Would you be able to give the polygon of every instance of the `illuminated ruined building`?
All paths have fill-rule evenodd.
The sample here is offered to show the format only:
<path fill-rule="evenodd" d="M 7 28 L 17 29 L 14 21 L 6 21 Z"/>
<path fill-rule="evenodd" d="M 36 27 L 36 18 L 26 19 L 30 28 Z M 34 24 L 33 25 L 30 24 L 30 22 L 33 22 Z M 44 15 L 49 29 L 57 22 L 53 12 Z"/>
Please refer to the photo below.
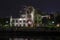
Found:
<path fill-rule="evenodd" d="M 30 7 L 27 7 L 24 14 L 20 15 L 22 17 L 20 18 L 12 18 L 12 15 L 10 18 L 10 26 L 14 25 L 15 26 L 19 26 L 17 27 L 22 26 L 20 27 L 27 26 L 25 27 L 31 26 L 32 28 L 34 21 L 34 15 L 35 9 L 34 8 L 29 6 Z M 32 11 L 31 12 L 31 10 L 32 10 Z"/>

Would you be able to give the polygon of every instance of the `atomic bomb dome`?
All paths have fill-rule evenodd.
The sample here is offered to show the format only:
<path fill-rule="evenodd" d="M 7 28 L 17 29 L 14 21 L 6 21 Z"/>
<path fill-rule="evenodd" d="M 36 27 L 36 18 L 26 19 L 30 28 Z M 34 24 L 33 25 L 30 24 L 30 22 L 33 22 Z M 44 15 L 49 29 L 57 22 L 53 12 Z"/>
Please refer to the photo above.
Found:
<path fill-rule="evenodd" d="M 34 7 L 30 6 L 26 6 L 23 10 L 25 11 L 20 11 L 24 13 L 23 14 L 19 16 L 23 16 L 20 18 L 12 18 L 11 16 L 10 21 L 10 25 L 14 24 L 12 25 L 17 26 L 33 26 L 34 20 L 34 13 L 35 11 Z M 29 25 L 29 23 L 30 23 L 30 24 Z"/>

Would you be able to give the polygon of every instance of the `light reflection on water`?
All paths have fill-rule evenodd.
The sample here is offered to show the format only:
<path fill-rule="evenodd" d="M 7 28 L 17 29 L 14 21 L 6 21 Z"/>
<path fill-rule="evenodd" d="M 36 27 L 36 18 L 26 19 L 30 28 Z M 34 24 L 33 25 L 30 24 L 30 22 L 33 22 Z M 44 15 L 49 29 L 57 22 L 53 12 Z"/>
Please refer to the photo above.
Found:
<path fill-rule="evenodd" d="M 45 39 L 37 38 L 9 38 L 9 40 L 43 40 Z"/>
<path fill-rule="evenodd" d="M 60 40 L 60 36 L 43 36 L 37 37 L 38 36 L 34 37 L 5 37 L 1 38 L 0 36 L 0 40 L 3 40 L 1 39 L 6 40 Z"/>
<path fill-rule="evenodd" d="M 38 37 L 32 38 L 26 37 L 28 38 L 9 38 L 9 40 L 60 40 L 60 37 Z"/>

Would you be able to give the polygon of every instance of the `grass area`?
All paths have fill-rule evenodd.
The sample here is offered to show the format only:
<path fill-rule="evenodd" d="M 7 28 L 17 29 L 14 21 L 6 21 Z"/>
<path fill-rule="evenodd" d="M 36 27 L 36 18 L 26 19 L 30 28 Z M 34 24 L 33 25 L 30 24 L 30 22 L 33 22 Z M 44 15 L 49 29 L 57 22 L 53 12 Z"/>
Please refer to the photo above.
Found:
<path fill-rule="evenodd" d="M 42 30 L 47 29 L 60 29 L 60 27 L 55 26 L 53 25 L 49 25 L 42 27 L 43 26 L 39 27 L 41 26 L 37 27 L 36 26 L 32 27 L 24 27 L 26 26 L 22 27 L 18 27 L 12 26 L 11 27 L 8 25 L 4 25 L 0 28 L 2 28 L 2 30 L 8 30 L 6 29 L 10 30 L 8 29 L 19 30 L 32 30 L 41 29 L 39 30 L 44 29 Z"/>

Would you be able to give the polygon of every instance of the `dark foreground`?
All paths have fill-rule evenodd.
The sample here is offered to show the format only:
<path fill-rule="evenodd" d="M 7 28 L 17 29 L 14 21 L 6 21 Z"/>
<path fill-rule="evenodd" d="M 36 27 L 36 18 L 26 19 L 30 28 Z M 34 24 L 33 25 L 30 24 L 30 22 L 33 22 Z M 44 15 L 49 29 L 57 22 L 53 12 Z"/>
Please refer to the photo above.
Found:
<path fill-rule="evenodd" d="M 4 31 L 2 32 L 1 30 L 0 35 L 0 39 L 3 40 L 3 39 L 6 40 L 60 40 L 60 32 L 48 32 L 36 31 L 14 31 L 16 32 L 12 31 L 10 31 L 6 32 L 8 31 Z"/>
<path fill-rule="evenodd" d="M 38 28 L 34 30 L 32 29 L 27 30 L 29 29 L 22 29 L 24 30 L 20 29 L 19 31 L 17 30 L 8 30 L 8 29 L 4 31 L 5 30 L 0 30 L 0 40 L 60 40 L 60 28 L 54 29 L 56 28 L 51 29 L 45 28 Z"/>

